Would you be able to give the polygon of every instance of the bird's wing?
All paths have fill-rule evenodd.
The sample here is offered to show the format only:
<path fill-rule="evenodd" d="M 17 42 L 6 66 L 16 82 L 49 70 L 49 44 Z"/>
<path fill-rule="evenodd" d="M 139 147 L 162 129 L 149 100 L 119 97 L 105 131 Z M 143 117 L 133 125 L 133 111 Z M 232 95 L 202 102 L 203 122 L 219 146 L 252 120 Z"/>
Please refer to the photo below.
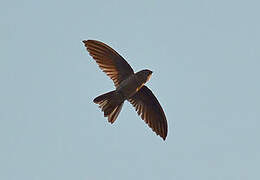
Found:
<path fill-rule="evenodd" d="M 145 86 L 143 86 L 135 95 L 130 98 L 129 97 L 129 102 L 134 106 L 139 116 L 140 115 L 142 116 L 141 117 L 152 129 L 156 134 L 160 136 L 165 140 L 167 135 L 167 122 L 166 117 L 162 108 L 157 99 L 149 88 Z"/>
<path fill-rule="evenodd" d="M 130 75 L 135 73 L 131 67 L 124 58 L 117 53 L 117 52 L 107 45 L 99 41 L 93 40 L 89 40 L 85 41 L 84 39 L 83 43 L 84 43 L 86 48 L 90 54 L 95 60 L 99 66 L 102 70 L 104 72 L 113 80 L 115 86 L 118 87 L 120 83 Z"/>

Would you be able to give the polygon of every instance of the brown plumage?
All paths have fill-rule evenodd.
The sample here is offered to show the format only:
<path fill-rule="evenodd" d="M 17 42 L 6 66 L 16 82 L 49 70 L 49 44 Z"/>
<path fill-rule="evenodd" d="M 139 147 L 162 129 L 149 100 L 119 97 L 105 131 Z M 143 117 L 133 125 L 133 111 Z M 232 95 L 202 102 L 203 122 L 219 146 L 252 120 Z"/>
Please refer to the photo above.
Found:
<path fill-rule="evenodd" d="M 117 53 L 117 52 L 107 45 L 99 41 L 93 40 L 84 40 L 83 43 L 85 44 L 86 48 L 90 54 L 94 59 L 102 70 L 104 72 L 113 80 L 116 90 L 106 93 L 95 98 L 94 102 L 99 105 L 99 106 L 104 113 L 104 117 L 108 117 L 108 122 L 112 123 L 116 120 L 122 108 L 124 101 L 127 100 L 134 106 L 137 112 L 141 117 L 152 129 L 156 134 L 160 136 L 165 140 L 167 135 L 167 122 L 166 117 L 162 108 L 158 101 L 150 89 L 144 85 L 151 77 L 152 71 L 148 70 L 143 70 L 135 73 L 131 67 L 124 58 Z"/>

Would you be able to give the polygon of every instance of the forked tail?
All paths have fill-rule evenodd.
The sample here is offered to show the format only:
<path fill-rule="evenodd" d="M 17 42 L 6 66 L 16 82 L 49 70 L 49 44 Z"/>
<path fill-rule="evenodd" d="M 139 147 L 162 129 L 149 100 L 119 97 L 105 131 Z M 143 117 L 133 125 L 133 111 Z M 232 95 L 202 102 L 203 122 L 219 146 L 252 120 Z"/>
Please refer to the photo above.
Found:
<path fill-rule="evenodd" d="M 93 100 L 94 103 L 99 104 L 99 106 L 102 110 L 104 112 L 104 116 L 107 117 L 109 122 L 112 123 L 115 121 L 119 114 L 122 108 L 124 101 L 121 96 L 116 93 L 116 91 L 113 91 L 106 93 L 97 97 Z"/>

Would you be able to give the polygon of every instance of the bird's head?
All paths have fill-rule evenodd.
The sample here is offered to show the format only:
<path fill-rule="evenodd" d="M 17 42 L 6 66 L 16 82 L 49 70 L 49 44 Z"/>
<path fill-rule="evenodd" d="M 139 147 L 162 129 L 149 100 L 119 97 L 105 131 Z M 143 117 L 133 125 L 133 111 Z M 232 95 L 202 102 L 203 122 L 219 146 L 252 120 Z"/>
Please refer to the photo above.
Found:
<path fill-rule="evenodd" d="M 138 79 L 142 81 L 144 83 L 148 81 L 150 80 L 148 79 L 150 79 L 153 72 L 147 69 L 143 70 L 142 70 L 136 73 L 138 77 Z"/>

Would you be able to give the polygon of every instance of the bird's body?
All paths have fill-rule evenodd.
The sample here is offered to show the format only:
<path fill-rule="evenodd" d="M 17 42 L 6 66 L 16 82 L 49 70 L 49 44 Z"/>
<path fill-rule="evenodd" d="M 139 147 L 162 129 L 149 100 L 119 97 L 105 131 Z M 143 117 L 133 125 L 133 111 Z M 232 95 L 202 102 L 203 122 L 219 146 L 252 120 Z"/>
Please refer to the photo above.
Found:
<path fill-rule="evenodd" d="M 121 92 L 126 99 L 130 97 L 136 93 L 138 89 L 141 85 L 141 84 L 142 83 L 137 80 L 135 75 L 130 75 L 128 78 L 121 82 L 119 86 L 116 89 L 116 91 Z"/>
<path fill-rule="evenodd" d="M 127 99 L 134 95 L 149 79 L 150 75 L 148 74 L 152 74 L 152 72 L 148 70 L 145 70 L 138 72 L 132 75 L 131 75 L 120 83 L 120 84 L 116 89 L 116 91 L 121 92 L 126 98 Z"/>
<path fill-rule="evenodd" d="M 165 140 L 167 133 L 167 123 L 165 115 L 158 101 L 151 91 L 144 84 L 151 78 L 152 71 L 146 69 L 135 73 L 134 72 L 129 64 L 114 50 L 108 46 L 101 42 L 93 40 L 88 40 L 83 42 L 90 54 L 96 61 L 101 69 L 113 80 L 116 87 L 114 91 L 109 92 L 99 96 L 94 99 L 94 102 L 97 103 L 104 113 L 104 117 L 108 117 L 108 122 L 112 123 L 115 121 L 119 114 L 123 105 L 124 101 L 127 100 L 134 106 L 137 112 L 153 130 Z"/>

